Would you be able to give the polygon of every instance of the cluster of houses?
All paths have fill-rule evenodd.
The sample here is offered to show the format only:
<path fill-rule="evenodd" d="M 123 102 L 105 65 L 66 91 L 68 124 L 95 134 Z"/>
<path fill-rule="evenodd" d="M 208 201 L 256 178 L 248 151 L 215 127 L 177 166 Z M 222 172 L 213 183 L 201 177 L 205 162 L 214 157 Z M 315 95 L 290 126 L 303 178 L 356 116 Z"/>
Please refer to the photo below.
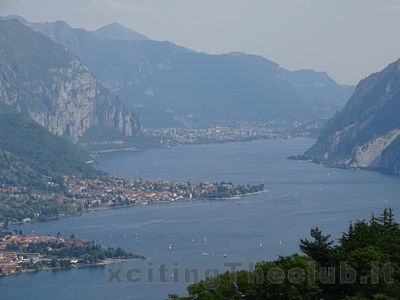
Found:
<path fill-rule="evenodd" d="M 144 134 L 148 136 L 158 137 L 162 137 L 164 140 L 172 142 L 172 145 L 176 144 L 180 145 L 207 142 L 226 142 L 260 138 L 271 139 L 275 139 L 283 137 L 286 137 L 286 134 L 275 132 L 266 125 L 262 126 L 250 124 L 242 124 L 239 126 L 220 126 L 198 129 L 176 128 L 168 128 L 144 129 Z"/>
<path fill-rule="evenodd" d="M 67 179 L 66 182 L 70 196 L 75 200 L 83 199 L 93 207 L 100 206 L 111 206 L 124 203 L 143 204 L 153 203 L 163 201 L 175 201 L 192 197 L 188 191 L 178 187 L 172 188 L 172 183 L 167 183 L 160 185 L 159 182 L 136 179 L 123 179 L 110 177 L 106 179 L 80 179 L 82 180 Z"/>
<path fill-rule="evenodd" d="M 20 258 L 17 253 L 18 252 L 7 252 L 3 251 L 5 252 L 0 252 L 0 275 L 4 275 L 11 274 L 16 272 L 18 263 L 20 262 Z"/>
<path fill-rule="evenodd" d="M 229 183 L 204 183 L 198 184 L 187 182 L 175 182 L 163 181 L 145 180 L 133 178 L 127 179 L 123 179 L 116 177 L 109 177 L 105 179 L 87 179 L 65 178 L 65 182 L 67 186 L 69 195 L 75 200 L 85 200 L 89 207 L 108 206 L 126 204 L 146 204 L 167 201 L 177 201 L 187 199 L 207 197 L 222 187 L 226 190 L 233 190 L 234 186 Z"/>
<path fill-rule="evenodd" d="M 115 207 L 134 204 L 145 204 L 195 199 L 205 199 L 228 198 L 254 192 L 251 188 L 240 186 L 236 186 L 231 183 L 220 183 L 204 182 L 200 183 L 184 182 L 176 182 L 152 180 L 145 180 L 138 178 L 125 178 L 106 176 L 100 178 L 88 179 L 84 179 L 73 176 L 69 177 L 65 176 L 64 183 L 67 193 L 59 193 L 52 191 L 26 191 L 10 186 L 0 186 L 0 194 L 2 193 L 6 196 L 9 203 L 20 203 L 25 206 L 31 201 L 37 201 L 37 203 L 48 203 L 54 206 L 55 210 L 47 210 L 45 215 L 39 208 L 27 215 L 23 214 L 24 210 L 14 210 L 4 211 L 9 214 L 0 215 L 0 228 L 5 227 L 9 223 L 13 224 L 18 223 L 29 223 L 38 219 L 46 219 L 62 217 L 68 215 L 79 215 L 82 211 L 100 208 Z"/>
<path fill-rule="evenodd" d="M 65 238 L 57 236 L 40 236 L 33 234 L 28 235 L 14 234 L 5 234 L 0 232 L 0 275 L 7 275 L 12 274 L 17 272 L 19 264 L 27 262 L 35 263 L 39 261 L 49 259 L 44 257 L 39 253 L 31 253 L 25 252 L 21 253 L 16 251 L 7 251 L 7 245 L 17 244 L 20 247 L 27 247 L 31 244 L 39 243 L 50 242 L 62 243 L 66 245 L 81 245 L 88 242 L 86 240 L 82 239 Z"/>

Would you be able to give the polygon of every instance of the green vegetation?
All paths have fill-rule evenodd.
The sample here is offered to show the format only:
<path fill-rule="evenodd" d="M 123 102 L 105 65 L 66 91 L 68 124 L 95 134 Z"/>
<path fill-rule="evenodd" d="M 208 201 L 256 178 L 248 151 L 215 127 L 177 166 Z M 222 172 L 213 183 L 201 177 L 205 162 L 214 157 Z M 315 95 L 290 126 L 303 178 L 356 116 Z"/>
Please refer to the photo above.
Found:
<path fill-rule="evenodd" d="M 102 261 L 106 259 L 119 259 L 142 258 L 142 257 L 125 251 L 120 248 L 110 248 L 112 247 L 105 248 L 93 242 L 75 243 L 70 244 L 61 242 L 50 241 L 50 242 L 31 243 L 26 247 L 19 246 L 18 244 L 13 244 L 7 245 L 6 250 L 9 251 L 15 251 L 20 254 L 29 253 L 38 253 L 45 257 L 50 257 L 62 259 L 69 258 L 74 258 L 83 263 L 94 263 Z"/>
<path fill-rule="evenodd" d="M 2 106 L 0 106 L 0 184 L 8 184 L 40 189 L 47 188 L 47 182 L 61 183 L 63 175 L 76 175 L 86 177 L 92 177 L 99 173 L 95 169 L 84 163 L 85 155 L 63 139 L 49 133 L 37 124 L 25 118 L 21 115 L 10 111 Z"/>
<path fill-rule="evenodd" d="M 358 221 L 354 224 L 350 224 L 348 231 L 341 237 L 338 244 L 334 245 L 329 235 L 325 235 L 317 228 L 311 230 L 311 239 L 300 240 L 300 248 L 304 256 L 296 254 L 286 257 L 281 257 L 275 261 L 258 263 L 253 271 L 246 270 L 235 273 L 228 272 L 218 276 L 204 280 L 188 287 L 189 297 L 181 297 L 174 295 L 170 295 L 170 299 L 181 300 L 197 299 L 202 300 L 235 299 L 329 299 L 343 299 L 350 300 L 373 299 L 397 299 L 400 294 L 400 224 L 396 222 L 391 209 L 385 209 L 380 217 L 372 216 L 369 221 Z"/>
<path fill-rule="evenodd" d="M 223 182 L 219 183 L 215 182 L 214 184 L 215 188 L 213 189 L 202 189 L 204 185 L 203 183 L 199 183 L 200 192 L 192 192 L 194 198 L 213 199 L 231 198 L 237 196 L 238 196 L 260 192 L 264 190 L 264 184 L 252 185 L 246 184 L 248 185 L 238 185 L 236 186 L 231 183 L 227 183 Z"/>
<path fill-rule="evenodd" d="M 49 268 L 68 268 L 81 265 L 91 265 L 101 263 L 106 260 L 110 260 L 144 258 L 125 251 L 120 248 L 113 248 L 111 247 L 105 248 L 93 242 L 89 242 L 72 238 L 75 235 L 71 235 L 71 239 L 64 240 L 62 239 L 55 241 L 54 240 L 46 242 L 32 243 L 26 246 L 22 246 L 17 243 L 12 243 L 7 245 L 5 251 L 14 251 L 22 256 L 34 253 L 39 254 L 40 258 L 36 261 L 32 259 L 26 261 L 19 264 L 18 269 L 19 271 L 30 270 L 39 270 Z"/>
<path fill-rule="evenodd" d="M 57 218 L 61 216 L 69 216 L 80 215 L 84 210 L 82 202 L 69 200 L 60 200 L 56 197 L 33 199 L 33 197 L 28 194 L 18 199 L 4 195 L 0 195 L 0 220 L 15 222 L 21 222 L 25 219 L 29 219 L 32 221 L 46 221 Z"/>

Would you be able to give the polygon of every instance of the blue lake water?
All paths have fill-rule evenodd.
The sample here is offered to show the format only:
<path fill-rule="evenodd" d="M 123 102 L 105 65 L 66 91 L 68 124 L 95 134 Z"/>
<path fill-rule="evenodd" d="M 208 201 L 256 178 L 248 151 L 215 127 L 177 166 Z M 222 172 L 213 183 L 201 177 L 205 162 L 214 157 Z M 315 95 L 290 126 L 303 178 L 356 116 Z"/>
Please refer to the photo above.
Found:
<path fill-rule="evenodd" d="M 34 231 L 41 234 L 55 234 L 59 231 L 66 235 L 73 233 L 106 245 L 117 246 L 147 256 L 147 260 L 116 264 L 111 266 L 10 276 L 0 279 L 0 299 L 165 299 L 169 293 L 185 293 L 184 268 L 196 269 L 202 278 L 208 268 L 225 271 L 224 263 L 241 263 L 244 268 L 251 262 L 275 258 L 279 255 L 287 255 L 298 250 L 299 239 L 308 235 L 310 227 L 318 226 L 336 238 L 347 228 L 350 220 L 368 218 L 372 212 L 379 213 L 385 207 L 391 207 L 400 215 L 400 179 L 369 171 L 332 169 L 310 163 L 285 160 L 288 155 L 303 153 L 314 141 L 310 139 L 293 139 L 189 146 L 170 149 L 112 153 L 99 159 L 99 167 L 115 175 L 157 179 L 203 181 L 231 181 L 238 184 L 255 183 L 264 183 L 268 192 L 246 197 L 239 200 L 191 201 L 134 207 L 90 213 L 80 217 L 68 218 L 47 223 L 37 223 L 21 227 L 24 232 Z M 168 270 L 165 282 L 161 282 L 157 269 L 163 263 Z M 119 268 L 121 281 L 108 282 L 111 268 L 115 273 Z M 172 268 L 178 268 L 178 276 L 172 277 Z M 141 282 L 131 282 L 128 278 L 139 278 Z M 153 279 L 147 279 L 153 269 Z M 133 269 L 131 276 L 126 274 Z M 171 243 L 173 250 L 168 249 Z"/>

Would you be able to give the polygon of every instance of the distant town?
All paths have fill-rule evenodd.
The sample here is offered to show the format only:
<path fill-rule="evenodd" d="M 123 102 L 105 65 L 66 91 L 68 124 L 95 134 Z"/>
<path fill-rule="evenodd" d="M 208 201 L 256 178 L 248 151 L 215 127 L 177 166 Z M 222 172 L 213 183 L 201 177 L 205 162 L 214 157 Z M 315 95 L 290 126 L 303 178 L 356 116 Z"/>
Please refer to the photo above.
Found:
<path fill-rule="evenodd" d="M 205 144 L 247 141 L 263 139 L 273 140 L 278 139 L 287 139 L 297 137 L 316 137 L 327 120 L 316 120 L 308 123 L 277 121 L 279 120 L 266 123 L 227 121 L 217 125 L 211 125 L 204 127 L 193 128 L 193 127 L 184 128 L 178 127 L 146 128 L 142 128 L 142 135 L 134 140 L 112 139 L 114 140 L 82 142 L 81 145 L 94 158 L 101 154 L 118 151 L 130 151 L 139 149 L 160 148 L 169 148 L 179 146 L 195 144 Z"/>
<path fill-rule="evenodd" d="M 165 146 L 170 146 L 205 143 L 219 143 L 260 139 L 268 139 L 289 138 L 293 136 L 293 129 L 298 127 L 302 124 L 296 122 L 293 124 L 282 124 L 278 122 L 274 123 L 262 124 L 245 122 L 237 123 L 230 124 L 224 124 L 217 126 L 212 126 L 205 128 L 174 128 L 170 127 L 162 128 L 147 128 L 143 129 L 144 136 L 159 138 L 162 145 Z"/>

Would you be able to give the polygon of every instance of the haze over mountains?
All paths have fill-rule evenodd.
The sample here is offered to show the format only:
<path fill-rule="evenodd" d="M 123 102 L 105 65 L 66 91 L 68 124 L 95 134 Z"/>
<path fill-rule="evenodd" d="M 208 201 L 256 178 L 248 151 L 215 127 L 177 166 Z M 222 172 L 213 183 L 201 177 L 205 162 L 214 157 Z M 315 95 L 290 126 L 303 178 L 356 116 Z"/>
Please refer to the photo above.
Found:
<path fill-rule="evenodd" d="M 74 142 L 84 135 L 88 129 L 97 128 L 105 128 L 114 129 L 124 136 L 132 136 L 138 133 L 140 126 L 136 117 L 123 106 L 90 72 L 79 60 L 68 52 L 61 46 L 43 35 L 33 31 L 16 20 L 0 21 L 0 102 L 8 105 L 25 114 L 54 134 L 65 137 Z"/>
<path fill-rule="evenodd" d="M 314 146 L 304 154 L 304 158 L 332 166 L 374 169 L 390 174 L 400 174 L 400 59 L 388 66 L 380 72 L 371 75 L 359 83 L 354 93 L 342 111 L 330 120 Z"/>
<path fill-rule="evenodd" d="M 181 126 L 193 126 L 213 124 L 223 121 L 269 122 L 278 120 L 287 122 L 300 121 L 307 121 L 317 118 L 328 118 L 343 106 L 353 90 L 353 87 L 338 85 L 325 73 L 308 70 L 292 71 L 285 70 L 275 63 L 262 57 L 240 53 L 233 53 L 218 55 L 212 55 L 201 53 L 167 42 L 153 41 L 119 24 L 111 24 L 94 31 L 72 28 L 62 21 L 51 23 L 30 23 L 21 20 L 28 26 L 61 44 L 82 60 L 107 88 L 117 95 L 125 105 L 141 115 L 144 125 L 150 127 Z"/>

